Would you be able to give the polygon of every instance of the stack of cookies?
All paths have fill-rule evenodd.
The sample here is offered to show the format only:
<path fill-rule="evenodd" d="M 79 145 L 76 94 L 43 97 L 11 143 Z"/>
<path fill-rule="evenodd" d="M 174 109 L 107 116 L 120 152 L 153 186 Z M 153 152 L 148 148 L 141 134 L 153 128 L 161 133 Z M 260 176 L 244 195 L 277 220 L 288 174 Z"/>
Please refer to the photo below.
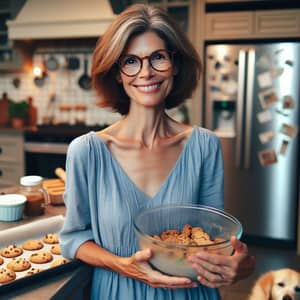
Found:
<path fill-rule="evenodd" d="M 49 233 L 44 235 L 41 240 L 35 239 L 29 239 L 25 241 L 20 245 L 8 245 L 1 249 L 0 250 L 0 285 L 5 284 L 25 276 L 29 276 L 43 271 L 69 262 L 70 260 L 63 258 L 60 251 L 58 233 Z"/>

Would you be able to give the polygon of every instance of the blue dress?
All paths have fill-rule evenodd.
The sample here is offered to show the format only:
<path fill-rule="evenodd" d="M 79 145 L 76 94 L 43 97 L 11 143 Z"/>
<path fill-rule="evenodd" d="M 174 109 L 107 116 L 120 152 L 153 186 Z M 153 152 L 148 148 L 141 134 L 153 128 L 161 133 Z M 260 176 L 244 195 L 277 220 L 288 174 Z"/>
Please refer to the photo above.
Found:
<path fill-rule="evenodd" d="M 129 178 L 109 151 L 105 144 L 95 132 L 90 132 L 73 140 L 68 149 L 66 169 L 67 173 L 66 191 L 64 197 L 66 208 L 66 220 L 60 234 L 61 249 L 64 257 L 74 258 L 77 250 L 81 244 L 88 240 L 94 240 L 98 245 L 119 256 L 128 257 L 132 255 L 139 249 L 132 223 L 133 216 L 140 210 L 159 205 L 174 203 L 201 204 L 223 209 L 223 160 L 219 139 L 208 130 L 195 126 L 174 166 L 158 192 L 152 197 L 145 195 Z M 91 294 L 91 299 L 112 300 L 124 299 L 138 300 L 219 300 L 220 298 L 218 290 L 199 285 L 195 288 L 183 289 L 171 289 L 153 288 L 137 280 L 127 278 L 109 270 L 94 267 Z"/>

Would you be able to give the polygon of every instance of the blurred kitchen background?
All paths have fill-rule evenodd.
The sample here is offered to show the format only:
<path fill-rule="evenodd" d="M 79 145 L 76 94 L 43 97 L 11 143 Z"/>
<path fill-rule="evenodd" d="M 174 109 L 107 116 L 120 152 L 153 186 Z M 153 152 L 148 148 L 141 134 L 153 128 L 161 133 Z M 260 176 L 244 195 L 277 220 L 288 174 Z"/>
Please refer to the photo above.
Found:
<path fill-rule="evenodd" d="M 267 263 L 250 278 L 249 285 L 257 275 L 273 266 L 277 268 L 285 265 L 299 267 L 300 240 L 299 169 L 299 147 L 298 130 L 299 126 L 300 22 L 300 2 L 296 0 L 79 0 L 0 0 L 0 189 L 18 184 L 21 176 L 34 174 L 49 178 L 55 177 L 54 170 L 58 167 L 64 168 L 67 147 L 72 139 L 91 130 L 99 130 L 120 118 L 119 114 L 97 106 L 99 99 L 91 85 L 90 76 L 92 53 L 97 41 L 118 13 L 131 3 L 151 3 L 164 8 L 178 21 L 198 51 L 203 63 L 203 75 L 192 98 L 187 100 L 185 104 L 168 112 L 177 120 L 211 129 L 221 138 L 225 165 L 225 209 L 240 219 L 245 226 L 245 238 L 261 258 L 265 252 L 255 246 L 283 248 L 283 253 L 275 252 L 264 259 Z M 246 286 L 238 285 L 237 299 L 244 299 L 240 293 Z M 26 119 L 24 124 L 14 123 L 16 117 Z M 24 106 L 28 114 L 23 118 Z M 235 299 L 232 293 L 227 299 Z"/>

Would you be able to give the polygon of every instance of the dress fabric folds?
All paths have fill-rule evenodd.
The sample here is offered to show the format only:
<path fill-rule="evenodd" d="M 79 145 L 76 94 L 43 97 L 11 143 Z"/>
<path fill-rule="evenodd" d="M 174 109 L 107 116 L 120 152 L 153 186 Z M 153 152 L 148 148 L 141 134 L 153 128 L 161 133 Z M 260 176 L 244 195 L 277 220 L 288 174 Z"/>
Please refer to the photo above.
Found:
<path fill-rule="evenodd" d="M 77 250 L 81 244 L 88 240 L 92 240 L 100 246 L 117 255 L 125 257 L 133 255 L 139 248 L 133 227 L 133 216 L 141 210 L 157 206 L 177 203 L 184 204 L 200 204 L 223 209 L 223 163 L 221 147 L 218 138 L 208 130 L 195 126 L 175 164 L 156 195 L 152 197 L 145 195 L 130 179 L 120 166 L 118 162 L 111 154 L 105 144 L 95 132 L 90 132 L 73 140 L 68 149 L 66 168 L 67 175 L 66 190 L 64 197 L 67 209 L 66 214 L 66 220 L 60 234 L 60 240 L 62 253 L 65 257 L 74 258 Z M 196 288 L 184 289 L 171 289 L 153 288 L 139 281 L 124 277 L 109 270 L 95 267 L 93 271 L 91 299 L 112 300 L 128 299 L 133 300 L 220 300 L 219 291 L 200 285 Z"/>

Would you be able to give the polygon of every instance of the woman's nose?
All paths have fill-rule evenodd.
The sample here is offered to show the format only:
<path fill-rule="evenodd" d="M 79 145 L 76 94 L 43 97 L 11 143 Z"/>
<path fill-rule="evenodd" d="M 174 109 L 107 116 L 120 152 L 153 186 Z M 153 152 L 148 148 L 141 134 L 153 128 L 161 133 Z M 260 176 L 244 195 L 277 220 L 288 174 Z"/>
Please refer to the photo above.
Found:
<path fill-rule="evenodd" d="M 141 69 L 139 73 L 139 76 L 142 77 L 148 77 L 152 75 L 153 70 L 149 62 L 149 60 L 145 59 L 144 58 L 143 63 Z"/>

